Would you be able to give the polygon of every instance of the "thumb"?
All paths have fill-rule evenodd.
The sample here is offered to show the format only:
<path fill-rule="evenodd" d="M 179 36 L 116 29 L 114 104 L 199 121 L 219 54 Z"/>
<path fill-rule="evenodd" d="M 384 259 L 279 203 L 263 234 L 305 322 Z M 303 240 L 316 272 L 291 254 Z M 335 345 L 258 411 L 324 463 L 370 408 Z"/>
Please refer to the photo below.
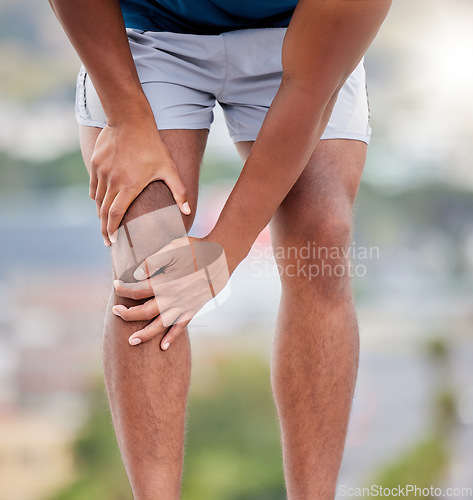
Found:
<path fill-rule="evenodd" d="M 191 213 L 191 209 L 187 200 L 187 191 L 184 185 L 178 172 L 177 168 L 175 168 L 163 179 L 169 188 L 175 200 L 181 211 L 184 215 L 188 215 Z"/>
<path fill-rule="evenodd" d="M 172 241 L 163 247 L 156 253 L 146 258 L 135 271 L 133 275 L 136 280 L 141 281 L 151 276 L 164 266 L 170 263 L 170 258 L 169 252 L 185 246 L 190 245 L 189 239 L 187 236 L 179 238 Z"/>

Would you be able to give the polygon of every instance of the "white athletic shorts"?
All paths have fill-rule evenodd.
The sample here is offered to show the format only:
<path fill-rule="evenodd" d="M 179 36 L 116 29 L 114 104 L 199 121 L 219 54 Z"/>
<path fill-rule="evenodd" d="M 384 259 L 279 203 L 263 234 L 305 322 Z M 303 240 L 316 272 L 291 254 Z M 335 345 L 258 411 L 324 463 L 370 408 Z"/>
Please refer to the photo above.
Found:
<path fill-rule="evenodd" d="M 155 116 L 158 129 L 209 129 L 213 120 L 213 109 L 217 100 L 222 107 L 230 135 L 234 142 L 255 140 L 271 103 L 279 87 L 282 75 L 281 50 L 286 28 L 265 28 L 261 29 L 244 29 L 216 35 L 201 35 L 166 32 L 156 32 L 127 29 L 130 46 L 141 83 Z M 364 65 L 362 60 L 341 89 L 331 117 L 322 139 L 345 138 L 369 142 L 370 135 L 369 116 Z M 86 70 L 83 66 L 78 75 L 76 101 L 76 117 L 79 124 L 103 128 L 106 123 L 106 117 Z"/>

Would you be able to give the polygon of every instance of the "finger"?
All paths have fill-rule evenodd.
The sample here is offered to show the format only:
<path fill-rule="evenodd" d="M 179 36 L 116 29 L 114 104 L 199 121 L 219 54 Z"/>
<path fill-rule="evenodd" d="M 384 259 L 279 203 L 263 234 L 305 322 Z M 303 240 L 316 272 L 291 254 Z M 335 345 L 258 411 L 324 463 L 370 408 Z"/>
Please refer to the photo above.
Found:
<path fill-rule="evenodd" d="M 162 350 L 167 350 L 174 341 L 185 329 L 190 322 L 190 320 L 186 320 L 186 321 L 179 323 L 174 324 L 169 330 L 167 334 L 163 338 L 161 342 L 161 346 Z"/>
<path fill-rule="evenodd" d="M 170 257 L 167 252 L 190 245 L 189 237 L 185 236 L 180 238 L 175 239 L 163 247 L 157 252 L 144 260 L 142 264 L 136 269 L 133 275 L 135 279 L 140 280 L 146 279 L 146 278 L 151 276 L 164 266 L 168 265 Z"/>
<path fill-rule="evenodd" d="M 89 183 L 89 197 L 93 200 L 97 199 L 96 198 L 96 194 L 98 182 L 97 176 L 95 172 L 94 171 L 91 175 Z"/>
<path fill-rule="evenodd" d="M 100 211 L 103 200 L 105 196 L 106 190 L 106 184 L 105 180 L 101 179 L 98 179 L 97 184 L 97 186 L 95 194 L 95 198 L 97 209 L 97 215 L 100 219 Z"/>
<path fill-rule="evenodd" d="M 150 280 L 143 281 L 138 283 L 125 283 L 120 280 L 115 280 L 114 285 L 117 295 L 135 300 L 140 300 L 146 298 L 152 297 L 154 293 Z"/>
<path fill-rule="evenodd" d="M 130 345 L 137 345 L 148 341 L 152 339 L 158 335 L 163 333 L 168 327 L 164 327 L 160 316 L 159 315 L 156 319 L 149 324 L 143 329 L 136 332 L 130 336 L 128 340 Z"/>
<path fill-rule="evenodd" d="M 112 243 L 115 243 L 117 239 L 117 232 L 120 224 L 126 211 L 139 193 L 124 188 L 118 192 L 111 205 L 109 210 L 108 219 L 107 232 Z"/>
<path fill-rule="evenodd" d="M 104 240 L 105 246 L 110 246 L 111 242 L 107 231 L 109 212 L 111 206 L 117 194 L 117 190 L 113 190 L 109 187 L 106 193 L 100 209 L 101 231 Z"/>
<path fill-rule="evenodd" d="M 169 188 L 175 200 L 181 211 L 185 215 L 189 215 L 191 211 L 189 204 L 187 200 L 187 191 L 184 185 L 178 172 L 177 167 L 167 174 L 165 178 L 163 178 L 164 181 Z"/>
<path fill-rule="evenodd" d="M 123 305 L 115 305 L 112 309 L 113 313 L 121 318 L 126 321 L 130 321 L 151 320 L 159 315 L 159 311 L 157 302 L 154 297 L 143 304 L 135 306 L 128 308 Z"/>

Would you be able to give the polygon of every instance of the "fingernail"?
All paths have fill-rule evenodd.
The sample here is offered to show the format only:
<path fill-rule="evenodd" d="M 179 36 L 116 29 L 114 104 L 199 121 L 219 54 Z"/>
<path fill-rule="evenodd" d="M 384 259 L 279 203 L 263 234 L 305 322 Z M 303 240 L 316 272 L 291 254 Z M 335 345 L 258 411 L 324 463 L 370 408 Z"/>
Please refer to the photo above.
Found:
<path fill-rule="evenodd" d="M 109 238 L 112 244 L 117 242 L 117 237 L 118 231 L 116 231 L 111 235 L 110 234 Z"/>
<path fill-rule="evenodd" d="M 104 244 L 106 247 L 110 247 L 110 242 L 104 238 Z"/>
<path fill-rule="evenodd" d="M 116 289 L 117 287 L 122 285 L 122 281 L 120 280 L 115 280 L 114 279 L 113 284 Z"/>
<path fill-rule="evenodd" d="M 130 346 L 131 345 L 137 345 L 141 343 L 141 339 L 137 338 L 133 338 L 129 339 Z"/>
<path fill-rule="evenodd" d="M 168 343 L 170 342 L 167 342 L 163 344 L 162 348 L 163 350 L 167 350 L 168 349 L 170 344 Z"/>
<path fill-rule="evenodd" d="M 115 307 L 112 307 L 112 311 L 116 316 L 121 317 L 121 316 L 117 308 L 117 306 L 113 306 Z"/>
<path fill-rule="evenodd" d="M 188 215 L 191 213 L 191 210 L 188 202 L 185 202 L 182 206 L 184 215 L 185 214 Z"/>
<path fill-rule="evenodd" d="M 120 307 L 121 309 L 126 311 L 127 309 L 125 306 L 121 305 L 114 305 L 116 306 L 112 307 L 112 312 L 117 316 L 118 316 L 123 319 L 122 315 L 120 313 Z"/>
<path fill-rule="evenodd" d="M 145 278 L 146 276 L 146 274 L 143 269 L 139 268 L 134 272 L 134 278 L 137 280 L 141 280 Z"/>

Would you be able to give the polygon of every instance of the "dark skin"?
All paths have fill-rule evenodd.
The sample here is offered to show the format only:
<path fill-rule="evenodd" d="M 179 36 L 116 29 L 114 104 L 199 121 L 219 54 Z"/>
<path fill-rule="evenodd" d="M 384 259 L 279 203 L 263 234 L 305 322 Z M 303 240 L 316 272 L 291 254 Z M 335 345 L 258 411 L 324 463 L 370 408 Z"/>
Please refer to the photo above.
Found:
<path fill-rule="evenodd" d="M 282 49 L 283 76 L 281 84 L 239 178 L 213 230 L 202 241 L 217 243 L 224 248 L 230 275 L 247 254 L 259 233 L 269 222 L 280 204 L 301 174 L 328 122 L 339 90 L 369 47 L 388 11 L 391 0 L 300 0 L 289 25 Z M 187 193 L 169 152 L 159 137 L 152 112 L 141 88 L 125 35 L 123 21 L 117 0 L 104 0 L 90 4 L 90 0 L 81 0 L 72 4 L 63 0 L 51 0 L 55 12 L 85 65 L 96 88 L 109 121 L 97 139 L 90 166 L 90 197 L 96 200 L 105 244 L 109 245 L 129 204 L 148 183 L 159 178 L 166 182 L 183 213 L 188 213 Z M 173 329 L 162 345 L 169 346 L 186 325 L 188 321 Z M 145 341 L 164 331 L 162 326 L 135 338 Z M 98 29 L 96 19 L 109 19 Z M 121 287 L 117 292 L 124 296 L 131 294 Z M 133 320 L 139 319 L 134 310 Z M 90 19 L 92 10 L 96 17 Z"/>
<path fill-rule="evenodd" d="M 282 51 L 283 74 L 281 86 L 272 104 L 250 155 L 210 238 L 223 245 L 229 258 L 231 270 L 243 259 L 259 233 L 267 224 L 283 199 L 300 175 L 327 124 L 338 92 L 373 40 L 390 7 L 391 0 L 300 0 L 288 28 Z M 184 214 L 187 194 L 171 156 L 159 136 L 151 109 L 141 88 L 128 44 L 118 0 L 79 0 L 75 2 L 64 0 L 49 0 L 55 13 L 88 71 L 103 105 L 108 121 L 97 141 L 91 163 L 90 197 L 95 199 L 102 222 L 102 234 L 107 245 L 117 229 L 128 206 L 148 183 L 159 178 L 165 181 Z M 246 234 L 246 239 L 236 238 L 235 234 Z"/>
<path fill-rule="evenodd" d="M 390 7 L 390 0 L 300 0 L 287 32 L 283 48 L 283 79 L 255 143 L 238 145 L 246 165 L 214 229 L 203 240 L 219 243 L 225 250 L 230 274 L 246 255 L 257 235 L 270 219 L 274 245 L 300 248 L 310 239 L 328 247 L 349 245 L 351 211 L 364 163 L 366 145 L 358 141 L 331 140 L 318 142 L 328 121 L 339 90 L 372 41 Z M 158 132 L 153 115 L 137 77 L 125 33 L 118 0 L 51 0 L 53 8 L 89 73 L 109 121 L 103 130 L 81 127 L 81 146 L 91 178 L 91 197 L 96 200 L 107 245 L 132 201 L 126 220 L 170 204 L 170 191 L 184 214 L 186 199 L 194 211 L 197 201 L 198 169 L 206 142 L 207 130 L 173 130 Z M 343 449 L 357 365 L 357 328 L 349 281 L 326 276 L 313 282 L 282 276 L 282 295 L 273 360 L 272 383 L 281 424 L 285 475 L 289 499 L 326 500 L 333 497 Z M 172 339 L 172 348 L 162 351 L 164 339 L 163 330 L 154 332 L 143 345 L 129 346 L 127 340 L 149 324 L 149 318 L 127 322 L 110 313 L 113 305 L 134 306 L 136 302 L 112 293 L 104 334 L 104 370 L 116 434 L 136 500 L 179 499 L 183 455 L 185 408 L 190 374 L 190 349 L 186 330 Z M 193 216 L 184 216 L 187 230 Z M 149 182 L 161 178 L 165 184 Z M 162 246 L 170 242 L 163 236 Z M 282 267 L 292 264 L 281 260 Z"/>

